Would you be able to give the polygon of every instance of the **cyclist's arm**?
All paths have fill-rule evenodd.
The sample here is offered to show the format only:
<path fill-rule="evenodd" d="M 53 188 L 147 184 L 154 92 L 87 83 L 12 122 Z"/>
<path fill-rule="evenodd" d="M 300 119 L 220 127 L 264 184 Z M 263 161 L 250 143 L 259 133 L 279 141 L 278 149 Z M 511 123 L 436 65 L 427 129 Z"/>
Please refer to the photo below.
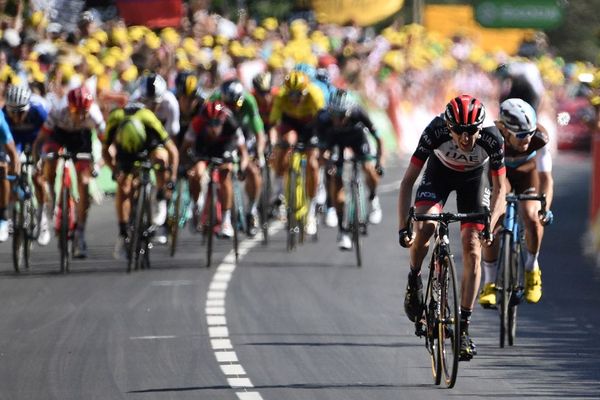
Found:
<path fill-rule="evenodd" d="M 37 161 L 40 155 L 42 146 L 53 131 L 49 126 L 45 123 L 40 130 L 40 132 L 34 141 L 32 147 L 32 154 L 33 160 Z"/>
<path fill-rule="evenodd" d="M 251 119 L 251 123 L 257 139 L 257 154 L 261 157 L 264 153 L 265 145 L 266 145 L 264 124 L 260 115 L 257 102 L 254 96 L 248 93 L 244 105 L 247 105 Z"/>
<path fill-rule="evenodd" d="M 179 105 L 174 95 L 166 97 L 168 100 L 168 114 L 167 119 L 165 123 L 165 128 L 171 137 L 177 136 L 180 130 L 180 114 Z"/>
<path fill-rule="evenodd" d="M 538 173 L 540 184 L 540 193 L 546 194 L 546 209 L 550 211 L 551 207 L 553 198 L 553 188 L 552 165 L 552 160 L 550 152 L 545 145 L 537 151 L 536 160 L 536 166 Z"/>
<path fill-rule="evenodd" d="M 244 136 L 240 128 L 236 129 L 236 139 L 235 137 L 237 149 L 240 156 L 239 165 L 240 163 L 240 170 L 245 171 L 247 167 L 249 162 L 249 158 L 247 149 Z"/>
<path fill-rule="evenodd" d="M 505 198 L 507 190 L 506 176 L 505 173 L 495 174 L 497 173 L 492 172 L 492 184 L 491 209 L 491 214 L 490 227 L 495 227 L 499 219 L 503 215 L 505 208 Z"/>
<path fill-rule="evenodd" d="M 164 143 L 164 146 L 167 151 L 169 155 L 169 160 L 171 176 L 170 180 L 175 180 L 177 176 L 178 167 L 179 163 L 179 153 L 177 148 L 173 140 L 169 139 Z"/>
<path fill-rule="evenodd" d="M 422 169 L 423 164 L 419 162 L 414 162 L 414 156 L 405 172 L 405 173 L 400 185 L 400 189 L 398 201 L 399 230 L 406 228 L 408 224 L 407 218 L 411 204 L 412 192 L 413 187 Z"/>
<path fill-rule="evenodd" d="M 19 160 L 18 151 L 17 153 L 15 142 L 12 140 L 4 145 L 5 150 L 10 159 L 9 168 L 9 174 L 16 175 L 19 170 L 20 163 Z"/>

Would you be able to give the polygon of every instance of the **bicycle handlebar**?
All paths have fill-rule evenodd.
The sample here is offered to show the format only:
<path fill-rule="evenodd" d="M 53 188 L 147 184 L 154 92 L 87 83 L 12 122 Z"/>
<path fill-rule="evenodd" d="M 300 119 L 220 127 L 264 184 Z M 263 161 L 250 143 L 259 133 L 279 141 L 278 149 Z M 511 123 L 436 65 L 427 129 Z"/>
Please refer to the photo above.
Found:
<path fill-rule="evenodd" d="M 489 237 L 491 233 L 490 230 L 490 223 L 491 215 L 490 211 L 486 207 L 486 211 L 478 213 L 453 213 L 447 212 L 436 214 L 416 214 L 414 206 L 409 209 L 409 221 L 407 229 L 407 233 L 409 237 L 412 237 L 413 231 L 413 221 L 436 221 L 445 223 L 473 221 L 484 219 L 484 228 L 483 233 L 485 237 Z"/>
<path fill-rule="evenodd" d="M 66 160 L 70 159 L 76 161 L 85 161 L 83 160 L 92 161 L 94 156 L 90 153 L 73 153 L 66 151 L 64 152 L 51 152 L 44 155 L 41 157 L 45 160 L 54 160 L 61 159 Z"/>
<path fill-rule="evenodd" d="M 519 195 L 511 194 L 506 194 L 506 201 L 510 203 L 521 201 L 540 201 L 541 205 L 541 212 L 545 212 L 546 208 L 546 194 L 517 194 Z"/>

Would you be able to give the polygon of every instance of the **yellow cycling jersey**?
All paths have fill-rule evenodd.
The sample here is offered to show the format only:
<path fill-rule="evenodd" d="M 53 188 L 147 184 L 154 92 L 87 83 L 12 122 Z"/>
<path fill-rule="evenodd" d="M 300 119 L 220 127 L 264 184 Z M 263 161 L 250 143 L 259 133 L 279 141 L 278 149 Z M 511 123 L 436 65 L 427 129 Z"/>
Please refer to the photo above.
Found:
<path fill-rule="evenodd" d="M 283 87 L 275 98 L 269 118 L 270 125 L 274 125 L 280 122 L 283 117 L 305 122 L 309 121 L 315 117 L 320 109 L 324 108 L 325 104 L 324 96 L 320 88 L 311 82 L 307 87 L 306 91 L 299 104 L 290 100 L 287 88 Z"/>
<path fill-rule="evenodd" d="M 136 118 L 142 122 L 146 130 L 147 135 L 156 143 L 164 143 L 170 138 L 169 135 L 160 121 L 151 110 L 144 108 L 137 109 L 137 111 L 120 108 L 110 113 L 107 124 L 106 135 L 104 142 L 107 146 L 113 143 L 115 139 L 118 126 L 127 118 Z"/>

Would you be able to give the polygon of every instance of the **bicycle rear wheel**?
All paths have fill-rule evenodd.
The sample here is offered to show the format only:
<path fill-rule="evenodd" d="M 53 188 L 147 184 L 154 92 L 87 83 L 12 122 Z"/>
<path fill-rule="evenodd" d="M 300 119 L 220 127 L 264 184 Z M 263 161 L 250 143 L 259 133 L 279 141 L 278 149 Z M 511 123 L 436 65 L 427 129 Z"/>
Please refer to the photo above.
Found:
<path fill-rule="evenodd" d="M 25 267 L 25 237 L 26 235 L 24 227 L 24 200 L 20 200 L 15 203 L 13 209 L 13 227 L 12 250 L 13 265 L 15 272 L 19 273 L 21 269 Z"/>
<path fill-rule="evenodd" d="M 512 239 L 511 232 L 505 232 L 502 236 L 501 243 L 500 260 L 499 258 L 498 275 L 499 283 L 497 286 L 499 296 L 498 296 L 500 304 L 499 308 L 500 314 L 500 339 L 499 344 L 502 349 L 505 345 L 505 341 L 508 334 L 509 326 L 509 307 L 511 295 L 511 283 L 510 278 L 512 266 L 511 257 Z"/>
<path fill-rule="evenodd" d="M 63 187 L 61 194 L 61 198 L 60 202 L 61 206 L 61 212 L 59 237 L 60 257 L 60 269 L 61 273 L 69 272 L 70 266 L 69 244 L 70 240 L 69 235 L 69 216 L 70 212 L 69 207 L 69 200 L 70 194 L 68 188 Z"/>
<path fill-rule="evenodd" d="M 175 198 L 171 200 L 174 202 L 173 213 L 169 218 L 168 222 L 170 237 L 170 256 L 173 257 L 176 251 L 179 228 L 179 224 L 181 211 L 182 199 L 183 179 L 178 180 L 176 187 Z"/>
<path fill-rule="evenodd" d="M 440 307 L 440 322 L 438 326 L 438 335 L 440 359 L 441 363 L 444 381 L 447 387 L 451 388 L 455 385 L 458 371 L 458 366 L 460 355 L 460 325 L 459 302 L 455 269 L 452 256 L 448 254 L 443 261 L 442 272 Z"/>

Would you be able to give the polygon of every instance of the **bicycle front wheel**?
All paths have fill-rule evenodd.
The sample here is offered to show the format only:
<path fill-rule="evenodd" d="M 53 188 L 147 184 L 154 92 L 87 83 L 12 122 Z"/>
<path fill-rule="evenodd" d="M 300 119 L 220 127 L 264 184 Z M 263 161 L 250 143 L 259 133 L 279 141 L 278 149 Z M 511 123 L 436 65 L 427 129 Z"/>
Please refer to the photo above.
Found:
<path fill-rule="evenodd" d="M 438 338 L 440 357 L 444 381 L 447 387 L 451 388 L 455 385 L 458 371 L 458 366 L 460 355 L 460 324 L 459 301 L 458 295 L 455 269 L 452 256 L 448 254 L 443 261 L 442 270 L 440 308 L 440 322 L 438 326 Z"/>
<path fill-rule="evenodd" d="M 511 283 L 510 279 L 512 264 L 511 259 L 512 237 L 510 232 L 506 232 L 502 235 L 501 242 L 501 249 L 498 270 L 498 274 L 499 284 L 497 285 L 500 316 L 500 339 L 499 344 L 502 349 L 505 345 L 505 341 L 508 334 L 509 326 L 509 307 L 511 295 Z"/>
<path fill-rule="evenodd" d="M 287 205 L 287 250 L 291 251 L 295 248 L 297 239 L 296 237 L 299 229 L 298 222 L 296 218 L 297 211 L 296 206 L 296 183 L 297 177 L 294 170 L 290 169 L 288 176 L 287 189 L 287 199 L 286 197 Z"/>
<path fill-rule="evenodd" d="M 69 242 L 70 241 L 69 234 L 69 215 L 71 211 L 69 208 L 69 201 L 70 195 L 69 190 L 64 186 L 61 192 L 61 198 L 60 205 L 61 203 L 60 224 L 59 238 L 60 254 L 60 269 L 61 273 L 69 272 L 70 265 Z"/>
<path fill-rule="evenodd" d="M 424 306 L 425 304 L 423 316 L 424 321 L 418 321 L 419 324 L 425 323 L 425 346 L 430 356 L 433 379 L 435 384 L 438 385 L 441 383 L 441 369 L 442 367 L 439 355 L 437 340 L 437 336 L 439 321 L 437 314 L 437 299 L 439 299 L 439 286 L 436 282 L 435 271 L 433 264 L 436 252 L 435 250 L 430 263 L 429 276 L 425 293 Z"/>
<path fill-rule="evenodd" d="M 176 251 L 179 228 L 179 224 L 181 211 L 182 198 L 183 180 L 181 179 L 177 182 L 176 189 L 174 199 L 171 200 L 174 202 L 173 213 L 169 218 L 168 227 L 169 225 L 170 245 L 170 256 L 174 257 Z"/>
<path fill-rule="evenodd" d="M 268 236 L 269 234 L 268 230 L 269 222 L 269 204 L 271 196 L 271 188 L 270 169 L 267 162 L 262 169 L 263 175 L 263 187 L 261 192 L 260 203 L 260 219 L 261 227 L 263 235 L 263 244 L 267 245 L 269 240 Z"/>
<path fill-rule="evenodd" d="M 210 182 L 208 187 L 207 198 L 208 204 L 206 205 L 208 212 L 207 224 L 206 226 L 205 232 L 207 240 L 206 257 L 206 268 L 209 268 L 211 265 L 213 249 L 213 245 L 214 231 L 216 224 L 217 211 L 216 208 L 217 200 L 216 185 L 214 182 Z"/>
<path fill-rule="evenodd" d="M 25 241 L 24 214 L 24 201 L 22 200 L 16 202 L 13 209 L 13 234 L 12 247 L 13 265 L 15 272 L 19 273 L 21 269 L 25 267 Z"/>
<path fill-rule="evenodd" d="M 522 251 L 522 244 L 520 241 L 513 244 L 512 261 L 510 271 L 510 279 L 512 291 L 508 311 L 507 321 L 508 345 L 513 346 L 515 342 L 517 322 L 517 309 L 524 287 L 522 283 L 524 279 L 524 259 Z"/>
<path fill-rule="evenodd" d="M 131 272 L 132 269 L 137 269 L 139 266 L 139 260 L 142 237 L 145 195 L 146 195 L 144 187 L 138 188 L 138 194 L 134 214 L 133 227 L 129 249 L 127 272 Z"/>
<path fill-rule="evenodd" d="M 352 195 L 351 193 L 352 204 L 350 205 L 352 233 L 353 244 L 355 249 L 356 259 L 358 268 L 362 266 L 361 246 L 360 219 L 360 199 L 359 184 L 357 181 L 353 181 L 352 184 Z"/>
<path fill-rule="evenodd" d="M 149 184 L 144 186 L 145 193 L 143 207 L 143 216 L 141 226 L 141 236 L 139 256 L 136 260 L 136 269 L 150 269 L 150 255 L 149 257 L 151 246 L 150 228 L 152 225 L 151 192 L 151 187 Z"/>

